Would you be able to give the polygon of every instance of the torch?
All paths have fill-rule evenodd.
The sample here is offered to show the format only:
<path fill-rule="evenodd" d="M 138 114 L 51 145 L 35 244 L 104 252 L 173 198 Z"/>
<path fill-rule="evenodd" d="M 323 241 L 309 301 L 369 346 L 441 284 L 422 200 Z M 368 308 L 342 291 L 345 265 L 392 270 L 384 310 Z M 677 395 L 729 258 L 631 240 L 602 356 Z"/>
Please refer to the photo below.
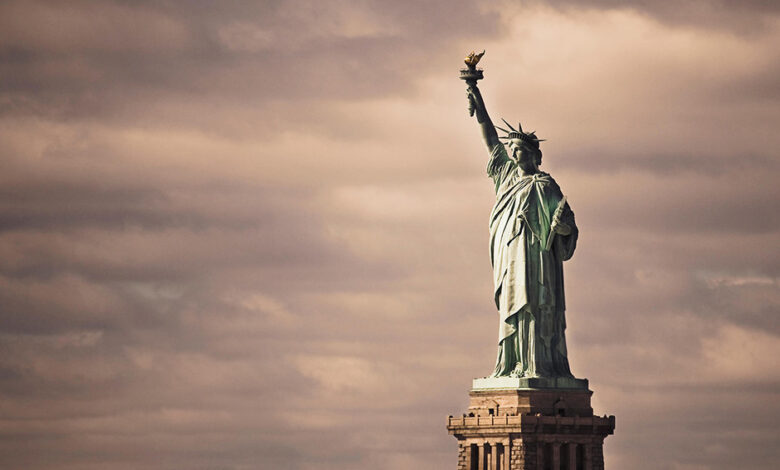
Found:
<path fill-rule="evenodd" d="M 476 88 L 477 81 L 484 78 L 482 69 L 475 68 L 477 64 L 485 53 L 484 49 L 481 53 L 476 53 L 473 51 L 467 55 L 464 61 L 467 67 L 460 70 L 460 79 L 464 80 L 470 87 Z M 469 115 L 473 116 L 475 111 L 474 102 L 470 100 L 469 107 Z"/>

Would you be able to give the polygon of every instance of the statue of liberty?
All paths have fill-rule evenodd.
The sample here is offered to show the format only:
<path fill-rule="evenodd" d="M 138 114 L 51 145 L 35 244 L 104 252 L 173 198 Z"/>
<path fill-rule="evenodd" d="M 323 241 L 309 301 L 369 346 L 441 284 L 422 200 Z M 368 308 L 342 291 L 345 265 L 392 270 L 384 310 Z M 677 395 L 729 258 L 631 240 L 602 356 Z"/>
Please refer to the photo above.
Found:
<path fill-rule="evenodd" d="M 505 121 L 507 129 L 495 126 L 489 117 L 477 83 L 483 73 L 475 67 L 484 52 L 476 55 L 472 52 L 465 61 L 468 68 L 461 71 L 461 78 L 466 81 L 470 115 L 476 116 L 490 155 L 486 172 L 495 184 L 496 200 L 490 218 L 490 253 L 494 276 L 494 295 L 500 318 L 496 365 L 491 377 L 552 378 L 573 378 L 568 362 L 565 338 L 565 304 L 563 274 L 563 262 L 571 258 L 575 250 L 578 234 L 573 213 L 555 180 L 539 168 L 542 162 L 541 141 L 534 132 L 525 132 L 520 124 L 515 128 Z M 497 130 L 506 135 L 499 138 Z"/>

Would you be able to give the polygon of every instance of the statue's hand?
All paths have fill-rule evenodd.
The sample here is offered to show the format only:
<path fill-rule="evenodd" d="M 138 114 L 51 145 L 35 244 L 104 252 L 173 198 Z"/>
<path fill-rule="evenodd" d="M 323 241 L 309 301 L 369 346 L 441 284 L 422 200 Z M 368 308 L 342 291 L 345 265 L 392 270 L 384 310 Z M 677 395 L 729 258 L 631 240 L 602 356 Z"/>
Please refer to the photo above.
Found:
<path fill-rule="evenodd" d="M 470 85 L 467 90 L 467 98 L 469 103 L 468 107 L 469 115 L 474 116 L 476 112 L 481 111 L 480 101 L 473 88 Z"/>
<path fill-rule="evenodd" d="M 571 227 L 567 224 L 562 222 L 559 217 L 554 217 L 551 226 L 551 230 L 558 234 L 565 236 L 570 235 L 572 231 Z"/>

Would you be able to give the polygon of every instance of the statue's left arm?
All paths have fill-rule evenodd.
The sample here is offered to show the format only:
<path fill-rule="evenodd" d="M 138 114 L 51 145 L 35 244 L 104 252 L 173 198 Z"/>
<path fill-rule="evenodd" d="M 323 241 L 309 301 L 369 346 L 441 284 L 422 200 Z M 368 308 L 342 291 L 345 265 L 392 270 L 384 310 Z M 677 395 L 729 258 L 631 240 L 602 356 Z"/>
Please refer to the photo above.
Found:
<path fill-rule="evenodd" d="M 566 261 L 572 257 L 576 248 L 576 244 L 578 237 L 578 229 L 575 222 L 574 214 L 567 201 L 562 205 L 561 210 L 556 210 L 551 222 L 551 230 L 555 232 L 555 243 L 554 249 L 562 261 Z"/>
<path fill-rule="evenodd" d="M 566 198 L 555 181 L 548 175 L 550 184 L 546 185 L 545 196 L 547 210 L 550 215 L 550 228 L 549 237 L 546 250 L 553 250 L 558 258 L 562 261 L 566 261 L 572 257 L 575 249 L 578 236 L 578 229 L 575 222 L 574 214 Z"/>
<path fill-rule="evenodd" d="M 560 235 L 566 236 L 571 234 L 573 230 L 572 226 L 573 224 L 573 213 L 567 203 L 554 213 L 551 225 L 551 229 Z M 572 216 L 567 218 L 564 222 L 564 215 L 567 211 Z"/>

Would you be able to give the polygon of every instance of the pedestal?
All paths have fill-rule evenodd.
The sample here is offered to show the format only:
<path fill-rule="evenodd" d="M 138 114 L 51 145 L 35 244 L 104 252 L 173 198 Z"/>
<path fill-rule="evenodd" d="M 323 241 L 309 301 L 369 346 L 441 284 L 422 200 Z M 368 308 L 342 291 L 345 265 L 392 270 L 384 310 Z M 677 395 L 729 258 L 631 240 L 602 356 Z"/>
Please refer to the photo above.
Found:
<path fill-rule="evenodd" d="M 468 412 L 459 417 L 448 416 L 447 430 L 458 440 L 459 449 L 458 470 L 604 470 L 603 441 L 607 435 L 614 434 L 615 416 L 594 417 L 590 402 L 592 393 L 583 379 L 567 379 L 568 388 L 522 388 L 512 381 L 533 379 L 475 379 L 475 387 L 471 390 Z"/>

